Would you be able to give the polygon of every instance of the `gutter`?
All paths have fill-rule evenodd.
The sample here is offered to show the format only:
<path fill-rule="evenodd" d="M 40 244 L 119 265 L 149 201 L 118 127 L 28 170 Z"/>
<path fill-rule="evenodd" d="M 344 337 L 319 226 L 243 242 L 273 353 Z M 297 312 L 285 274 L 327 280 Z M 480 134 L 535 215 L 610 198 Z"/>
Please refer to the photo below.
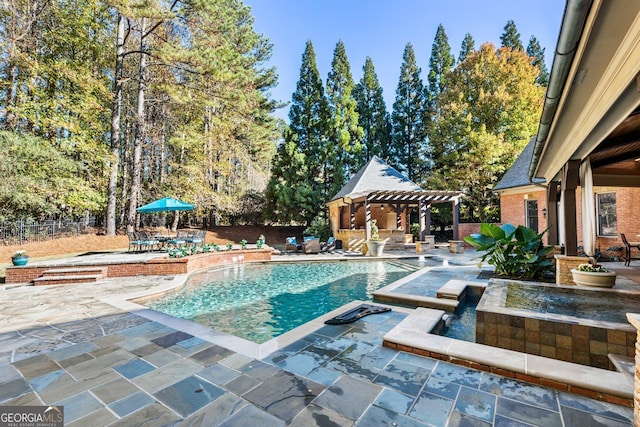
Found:
<path fill-rule="evenodd" d="M 567 78 L 574 60 L 575 55 L 593 0 L 567 0 L 554 57 L 549 83 L 545 96 L 544 103 L 531 161 L 528 172 L 530 180 L 534 178 L 542 152 L 546 144 L 550 129 L 557 111 L 561 96 L 567 83 Z"/>

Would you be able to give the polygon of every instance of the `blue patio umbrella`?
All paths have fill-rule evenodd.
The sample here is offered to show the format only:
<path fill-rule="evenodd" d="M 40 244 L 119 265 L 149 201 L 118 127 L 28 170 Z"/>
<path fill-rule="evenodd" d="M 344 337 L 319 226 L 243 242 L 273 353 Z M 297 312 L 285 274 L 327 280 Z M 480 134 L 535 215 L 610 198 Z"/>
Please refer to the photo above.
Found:
<path fill-rule="evenodd" d="M 169 211 L 185 211 L 194 209 L 194 205 L 190 204 L 174 198 L 166 197 L 137 208 L 137 211 L 141 213 L 149 213 Z"/>

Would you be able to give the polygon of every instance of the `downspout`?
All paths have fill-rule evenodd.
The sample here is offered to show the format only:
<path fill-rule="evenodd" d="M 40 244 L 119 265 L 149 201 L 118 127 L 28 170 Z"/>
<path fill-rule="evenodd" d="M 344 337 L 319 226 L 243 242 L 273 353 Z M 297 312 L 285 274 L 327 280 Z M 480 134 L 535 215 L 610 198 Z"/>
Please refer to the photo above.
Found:
<path fill-rule="evenodd" d="M 539 161 L 558 107 L 561 96 L 567 83 L 567 78 L 573 62 L 575 55 L 593 0 L 567 0 L 555 53 L 548 87 L 546 93 L 538 131 L 534 145 L 532 158 L 529 169 L 529 177 L 531 181 L 536 173 Z"/>

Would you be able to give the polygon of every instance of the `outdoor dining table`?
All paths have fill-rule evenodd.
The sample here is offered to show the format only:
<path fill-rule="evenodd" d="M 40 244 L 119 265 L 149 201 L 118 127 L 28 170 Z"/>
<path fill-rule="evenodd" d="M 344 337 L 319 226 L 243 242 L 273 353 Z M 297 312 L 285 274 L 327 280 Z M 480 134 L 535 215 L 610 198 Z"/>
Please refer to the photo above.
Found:
<path fill-rule="evenodd" d="M 167 242 L 172 239 L 174 238 L 174 236 L 168 235 L 156 234 L 158 235 L 153 235 L 153 238 L 160 242 L 160 246 L 161 248 L 165 248 L 167 246 Z"/>

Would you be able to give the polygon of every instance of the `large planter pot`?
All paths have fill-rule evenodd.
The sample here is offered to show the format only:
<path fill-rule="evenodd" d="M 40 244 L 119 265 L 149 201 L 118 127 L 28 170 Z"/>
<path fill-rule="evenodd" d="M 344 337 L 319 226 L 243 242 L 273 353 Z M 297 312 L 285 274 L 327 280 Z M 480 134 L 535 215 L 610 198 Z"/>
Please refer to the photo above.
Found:
<path fill-rule="evenodd" d="M 368 251 L 368 255 L 373 256 L 380 256 L 382 255 L 385 243 L 384 241 L 379 241 L 367 240 L 366 243 Z"/>
<path fill-rule="evenodd" d="M 27 264 L 29 259 L 28 256 L 18 256 L 16 257 L 12 257 L 12 264 L 15 266 L 23 266 Z"/>
<path fill-rule="evenodd" d="M 592 272 L 580 271 L 576 269 L 572 269 L 573 280 L 577 285 L 597 287 L 605 288 L 609 288 L 614 287 L 617 273 L 613 272 Z"/>

